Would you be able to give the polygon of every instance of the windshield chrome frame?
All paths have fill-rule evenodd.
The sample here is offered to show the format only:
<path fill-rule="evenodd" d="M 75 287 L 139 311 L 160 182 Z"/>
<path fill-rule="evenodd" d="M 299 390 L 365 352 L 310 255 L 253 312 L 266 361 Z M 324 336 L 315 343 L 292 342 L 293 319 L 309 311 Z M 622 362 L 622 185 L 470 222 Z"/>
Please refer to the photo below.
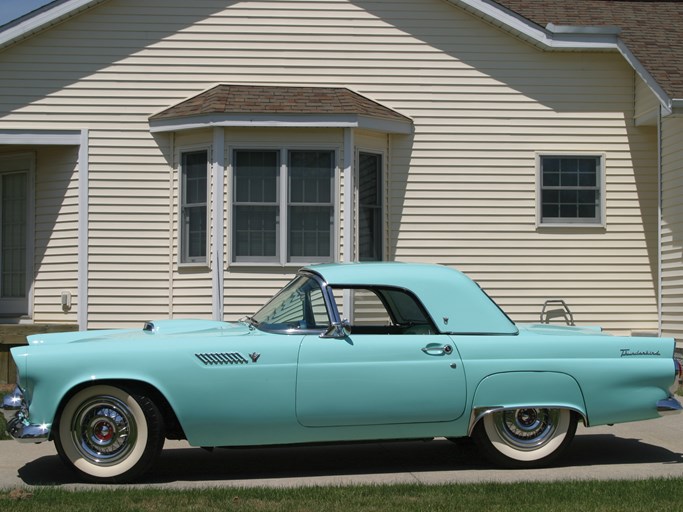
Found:
<path fill-rule="evenodd" d="M 335 323 L 341 323 L 332 290 L 320 275 L 310 270 L 300 270 L 291 280 L 256 312 L 251 318 L 257 314 L 296 278 L 302 276 L 314 280 L 321 290 L 329 322 L 329 325 L 322 329 L 319 328 L 315 329 L 272 329 L 260 324 L 253 326 L 260 331 L 270 333 L 292 335 L 300 334 L 303 335 L 320 335 L 324 333 Z"/>

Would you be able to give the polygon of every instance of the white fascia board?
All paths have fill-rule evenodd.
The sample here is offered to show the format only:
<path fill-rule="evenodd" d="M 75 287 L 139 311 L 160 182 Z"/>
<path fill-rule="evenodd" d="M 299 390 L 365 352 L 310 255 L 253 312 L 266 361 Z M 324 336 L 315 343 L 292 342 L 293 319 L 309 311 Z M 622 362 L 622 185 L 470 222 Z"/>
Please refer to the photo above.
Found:
<path fill-rule="evenodd" d="M 683 115 L 683 99 L 674 99 L 672 100 L 671 101 L 671 107 L 670 114 L 677 115 Z"/>
<path fill-rule="evenodd" d="M 670 114 L 672 109 L 672 101 L 669 97 L 652 76 L 632 53 L 625 43 L 619 39 L 617 47 L 619 51 L 624 58 L 650 89 L 663 107 L 665 116 L 666 115 Z"/>
<path fill-rule="evenodd" d="M 513 33 L 532 44 L 549 49 L 580 50 L 615 50 L 619 30 L 615 27 L 560 26 L 549 24 L 544 28 L 490 0 L 447 0 L 452 3 L 502 29 Z"/>
<path fill-rule="evenodd" d="M 14 43 L 61 21 L 82 10 L 107 0 L 70 0 L 38 13 L 0 32 L 0 49 L 9 46 Z"/>
<path fill-rule="evenodd" d="M 81 131 L 76 131 L 72 130 L 66 131 L 53 131 L 7 130 L 0 130 L 0 145 L 79 145 L 81 142 Z"/>
<path fill-rule="evenodd" d="M 180 131 L 213 127 L 247 127 L 290 128 L 363 128 L 371 130 L 386 131 L 392 133 L 411 133 L 412 127 L 410 122 L 403 123 L 394 121 L 371 118 L 354 114 L 289 115 L 253 114 L 233 115 L 229 114 L 209 114 L 211 115 L 194 116 L 164 120 L 150 120 L 150 133 L 158 133 Z"/>

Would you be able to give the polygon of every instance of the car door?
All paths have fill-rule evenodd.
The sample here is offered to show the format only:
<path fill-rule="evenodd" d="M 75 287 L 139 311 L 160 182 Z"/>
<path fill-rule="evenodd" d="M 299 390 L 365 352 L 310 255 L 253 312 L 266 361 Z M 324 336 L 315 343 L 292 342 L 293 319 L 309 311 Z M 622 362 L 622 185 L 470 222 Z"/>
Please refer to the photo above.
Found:
<path fill-rule="evenodd" d="M 394 325 L 353 325 L 349 335 L 342 338 L 326 338 L 310 334 L 303 338 L 299 352 L 296 391 L 296 413 L 299 424 L 310 427 L 348 426 L 443 422 L 456 420 L 464 413 L 466 396 L 464 369 L 457 348 L 449 336 L 434 333 L 434 329 L 424 324 L 410 327 Z"/>

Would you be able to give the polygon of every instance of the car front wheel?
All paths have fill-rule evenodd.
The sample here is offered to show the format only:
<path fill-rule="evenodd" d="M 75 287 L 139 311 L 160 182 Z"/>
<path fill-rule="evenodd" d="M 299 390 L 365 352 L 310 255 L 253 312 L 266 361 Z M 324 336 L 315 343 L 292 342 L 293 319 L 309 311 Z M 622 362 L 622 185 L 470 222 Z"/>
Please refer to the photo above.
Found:
<path fill-rule="evenodd" d="M 61 413 L 54 438 L 58 453 L 62 460 L 73 468 L 86 480 L 105 483 L 117 483 L 129 481 L 145 472 L 154 462 L 163 446 L 164 434 L 162 415 L 152 400 L 146 396 L 108 385 L 96 385 L 81 390 L 69 399 Z"/>
<path fill-rule="evenodd" d="M 572 441 L 576 431 L 578 419 L 576 414 L 566 409 L 536 408 L 521 408 L 493 412 L 488 414 L 476 424 L 472 436 L 482 452 L 493 463 L 500 466 L 512 468 L 532 468 L 547 465 L 558 457 Z"/>

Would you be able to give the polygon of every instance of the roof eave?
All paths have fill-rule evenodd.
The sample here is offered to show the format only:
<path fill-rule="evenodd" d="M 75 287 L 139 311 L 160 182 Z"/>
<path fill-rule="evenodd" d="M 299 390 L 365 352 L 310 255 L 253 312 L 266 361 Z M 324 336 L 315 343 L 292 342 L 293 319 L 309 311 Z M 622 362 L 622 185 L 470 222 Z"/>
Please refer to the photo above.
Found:
<path fill-rule="evenodd" d="M 214 113 L 212 114 L 162 119 L 150 119 L 150 132 L 155 133 L 173 132 L 216 127 L 256 127 L 279 128 L 356 128 L 395 134 L 410 134 L 413 130 L 413 123 L 408 119 L 404 120 L 394 120 L 378 118 L 356 114 L 253 114 L 232 114 Z"/>
<path fill-rule="evenodd" d="M 544 50 L 565 51 L 618 51 L 652 91 L 662 106 L 665 115 L 671 114 L 673 101 L 669 96 L 620 38 L 618 27 L 608 26 L 589 26 L 555 25 L 550 23 L 543 27 L 491 0 L 447 0 L 453 4 L 460 7 L 469 12 L 535 46 Z"/>
<path fill-rule="evenodd" d="M 1 50 L 65 20 L 89 8 L 107 0 L 67 0 L 62 3 L 51 6 L 46 6 L 46 9 L 39 9 L 19 19 L 15 22 L 9 23 L 4 29 L 0 29 L 0 50 Z"/>

